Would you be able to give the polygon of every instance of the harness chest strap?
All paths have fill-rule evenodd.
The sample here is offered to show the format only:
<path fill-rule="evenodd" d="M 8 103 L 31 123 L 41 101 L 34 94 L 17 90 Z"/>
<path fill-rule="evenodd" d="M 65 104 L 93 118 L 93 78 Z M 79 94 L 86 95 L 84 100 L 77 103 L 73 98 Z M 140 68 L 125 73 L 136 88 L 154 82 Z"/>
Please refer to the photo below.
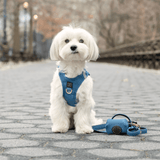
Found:
<path fill-rule="evenodd" d="M 69 78 L 64 75 L 66 74 L 61 71 L 59 72 L 59 76 L 62 84 L 63 92 L 63 96 L 67 103 L 69 105 L 73 107 L 75 107 L 78 102 L 78 99 L 77 101 L 76 96 L 78 89 L 83 82 L 90 74 L 84 69 L 84 70 L 81 74 L 74 78 Z"/>

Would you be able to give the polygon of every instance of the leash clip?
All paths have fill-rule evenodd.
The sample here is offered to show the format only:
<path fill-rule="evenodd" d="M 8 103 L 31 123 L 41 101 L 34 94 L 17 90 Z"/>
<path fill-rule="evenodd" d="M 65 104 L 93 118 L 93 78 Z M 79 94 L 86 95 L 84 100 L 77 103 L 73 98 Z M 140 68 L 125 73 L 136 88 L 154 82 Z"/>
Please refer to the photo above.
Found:
<path fill-rule="evenodd" d="M 137 122 L 132 121 L 131 124 L 131 126 L 134 126 L 139 128 L 140 130 L 141 126 L 138 124 L 137 123 Z"/>

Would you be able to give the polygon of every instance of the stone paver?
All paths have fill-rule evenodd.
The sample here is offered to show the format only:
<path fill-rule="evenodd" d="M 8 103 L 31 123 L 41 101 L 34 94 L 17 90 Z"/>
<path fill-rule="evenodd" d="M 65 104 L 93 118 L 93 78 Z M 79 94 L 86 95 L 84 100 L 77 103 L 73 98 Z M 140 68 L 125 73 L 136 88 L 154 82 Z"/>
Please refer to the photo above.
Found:
<path fill-rule="evenodd" d="M 109 135 L 101 133 L 95 133 L 84 135 L 77 135 L 73 129 L 63 134 L 51 132 L 51 121 L 48 115 L 48 110 L 50 106 L 49 100 L 50 92 L 50 84 L 56 67 L 55 62 L 48 62 L 36 63 L 7 70 L 0 70 L 0 153 L 0 160 L 61 160 L 92 160 L 90 159 L 101 160 L 105 159 L 112 160 L 156 160 L 160 159 L 160 76 L 159 71 L 151 71 L 120 66 L 103 63 L 88 63 L 88 69 L 94 80 L 94 87 L 93 96 L 96 102 L 95 111 L 96 109 L 97 117 L 103 118 L 104 122 L 115 114 L 120 113 L 126 114 L 133 120 L 137 121 L 142 125 L 148 129 L 148 133 L 143 135 L 132 137 L 125 135 Z"/>

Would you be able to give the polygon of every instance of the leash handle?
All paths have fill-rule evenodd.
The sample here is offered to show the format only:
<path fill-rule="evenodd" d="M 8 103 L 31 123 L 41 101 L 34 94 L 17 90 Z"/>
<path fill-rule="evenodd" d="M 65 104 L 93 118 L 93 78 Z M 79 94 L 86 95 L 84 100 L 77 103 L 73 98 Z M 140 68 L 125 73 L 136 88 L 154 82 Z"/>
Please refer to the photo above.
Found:
<path fill-rule="evenodd" d="M 112 119 L 113 119 L 117 116 L 122 116 L 126 117 L 129 121 L 130 124 L 131 122 L 131 121 L 129 117 L 127 115 L 123 114 L 117 114 L 113 116 Z"/>
<path fill-rule="evenodd" d="M 142 135 L 143 134 L 147 133 L 147 128 L 143 127 L 140 127 L 140 131 Z"/>
<path fill-rule="evenodd" d="M 128 128 L 127 131 L 127 135 L 132 136 L 136 136 L 140 134 L 140 129 L 139 128 L 135 126 L 132 126 Z"/>

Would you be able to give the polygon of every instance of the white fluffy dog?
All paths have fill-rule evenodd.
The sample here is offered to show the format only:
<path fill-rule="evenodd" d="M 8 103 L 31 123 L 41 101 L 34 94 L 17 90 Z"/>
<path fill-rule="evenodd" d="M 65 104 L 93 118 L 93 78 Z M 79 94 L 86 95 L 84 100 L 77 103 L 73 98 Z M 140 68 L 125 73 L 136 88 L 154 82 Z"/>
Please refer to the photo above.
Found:
<path fill-rule="evenodd" d="M 92 79 L 89 74 L 85 69 L 85 63 L 90 60 L 95 60 L 98 58 L 99 54 L 98 48 L 96 44 L 92 35 L 85 30 L 80 28 L 75 28 L 71 27 L 64 27 L 63 30 L 56 35 L 52 43 L 50 50 L 50 56 L 52 60 L 58 61 L 58 67 L 53 77 L 53 80 L 51 84 L 51 88 L 50 101 L 51 105 L 49 110 L 49 114 L 51 118 L 53 124 L 52 129 L 53 132 L 66 132 L 71 128 L 75 127 L 76 133 L 82 134 L 89 133 L 93 132 L 92 125 L 101 124 L 103 120 L 95 118 L 95 113 L 93 110 L 95 103 L 92 97 L 92 93 L 93 83 Z M 79 79 L 76 77 L 81 77 L 81 81 L 79 86 L 77 87 L 77 91 L 74 90 L 74 88 L 79 82 L 79 80 L 74 83 L 75 79 Z M 64 95 L 69 98 L 69 101 L 71 101 L 72 105 L 68 102 Z M 62 82 L 66 80 L 63 85 Z M 76 97 L 76 103 L 75 98 L 72 97 Z"/>

